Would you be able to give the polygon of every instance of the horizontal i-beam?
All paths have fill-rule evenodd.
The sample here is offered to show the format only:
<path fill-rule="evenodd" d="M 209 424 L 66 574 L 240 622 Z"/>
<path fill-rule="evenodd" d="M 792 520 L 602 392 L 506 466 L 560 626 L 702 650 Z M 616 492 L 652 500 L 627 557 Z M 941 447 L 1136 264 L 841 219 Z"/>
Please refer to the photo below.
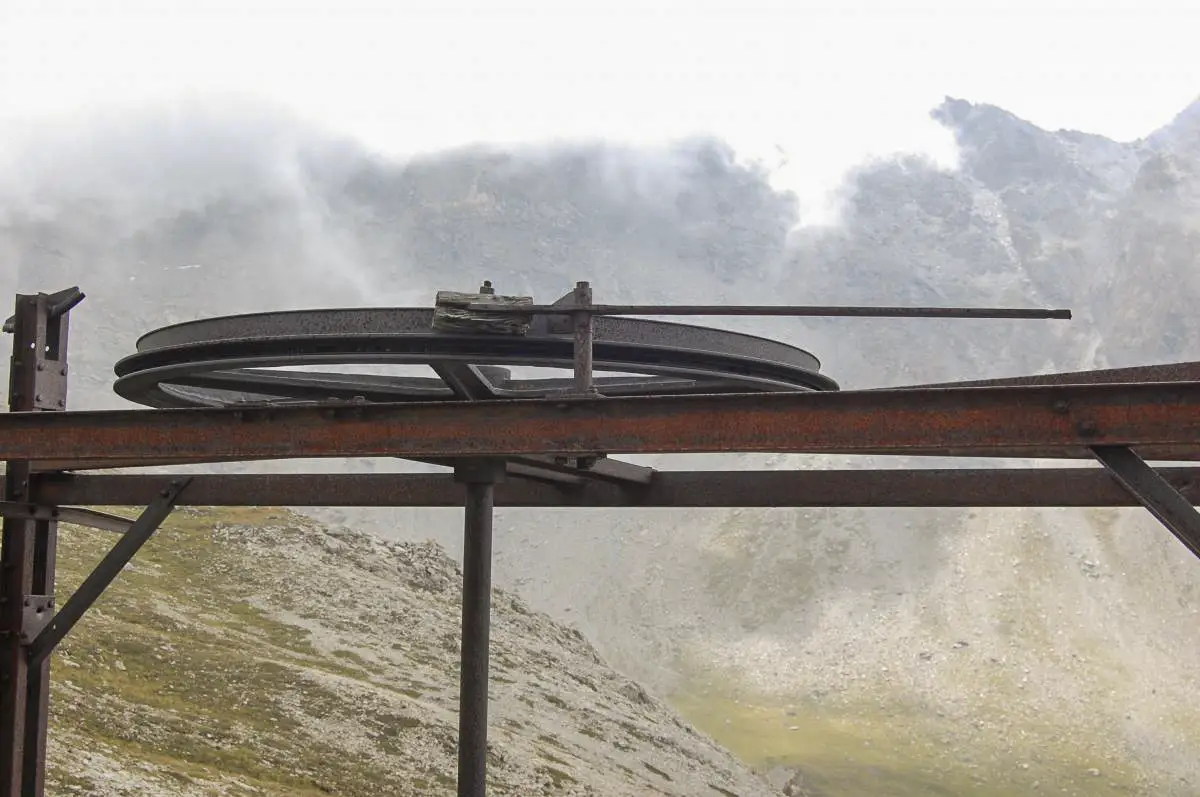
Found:
<path fill-rule="evenodd" d="M 1097 467 L 1021 469 L 974 469 L 655 472 L 649 484 L 632 486 L 595 482 L 566 487 L 522 480 L 510 480 L 495 487 L 494 505 L 504 507 L 709 507 L 915 507 L 1136 506 L 1139 502 L 1107 470 Z M 177 504 L 200 506 L 266 506 L 461 507 L 465 489 L 448 474 L 326 474 L 244 475 L 196 475 Z M 150 503 L 158 493 L 164 474 L 43 476 L 38 483 L 39 499 L 55 505 L 126 506 Z M 1157 473 L 1193 503 L 1200 501 L 1200 468 L 1161 468 Z"/>
<path fill-rule="evenodd" d="M 722 395 L 336 406 L 33 413 L 0 414 L 0 460 L 122 461 L 144 457 L 196 462 L 234 458 L 399 457 L 426 458 L 552 454 L 766 452 L 1090 458 L 1092 445 L 1133 445 L 1148 459 L 1188 458 L 1200 451 L 1200 382 L 1158 383 Z"/>

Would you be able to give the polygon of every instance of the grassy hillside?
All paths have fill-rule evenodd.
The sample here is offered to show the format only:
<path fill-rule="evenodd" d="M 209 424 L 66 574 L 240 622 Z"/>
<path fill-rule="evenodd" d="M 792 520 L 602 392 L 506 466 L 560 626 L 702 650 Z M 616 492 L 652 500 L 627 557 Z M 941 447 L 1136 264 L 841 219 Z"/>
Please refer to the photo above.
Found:
<path fill-rule="evenodd" d="M 459 572 L 435 545 L 384 543 L 359 533 L 331 530 L 289 513 L 270 509 L 178 510 L 71 635 L 54 659 L 50 793 L 98 795 L 343 795 L 347 797 L 452 793 L 455 774 Z M 517 598 L 497 592 L 494 613 L 491 793 L 521 795 L 757 795 L 769 793 L 767 785 L 635 685 L 607 668 L 579 634 L 527 610 Z M 60 546 L 60 596 L 68 594 L 112 542 L 112 534 L 63 525 Z"/>

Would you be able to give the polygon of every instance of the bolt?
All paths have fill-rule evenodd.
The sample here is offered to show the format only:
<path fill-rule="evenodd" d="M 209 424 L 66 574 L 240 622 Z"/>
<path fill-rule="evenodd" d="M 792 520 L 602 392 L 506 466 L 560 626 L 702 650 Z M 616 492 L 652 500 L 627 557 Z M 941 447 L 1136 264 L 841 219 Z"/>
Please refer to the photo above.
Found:
<path fill-rule="evenodd" d="M 1078 424 L 1077 429 L 1080 434 L 1086 436 L 1093 436 L 1098 434 L 1098 425 L 1093 421 L 1087 420 Z"/>
<path fill-rule="evenodd" d="M 1052 408 L 1055 413 L 1060 414 L 1068 414 L 1070 407 L 1070 403 L 1062 398 L 1053 402 Z"/>
<path fill-rule="evenodd" d="M 36 370 L 39 371 L 44 371 L 45 369 L 45 364 L 41 362 L 36 363 Z"/>

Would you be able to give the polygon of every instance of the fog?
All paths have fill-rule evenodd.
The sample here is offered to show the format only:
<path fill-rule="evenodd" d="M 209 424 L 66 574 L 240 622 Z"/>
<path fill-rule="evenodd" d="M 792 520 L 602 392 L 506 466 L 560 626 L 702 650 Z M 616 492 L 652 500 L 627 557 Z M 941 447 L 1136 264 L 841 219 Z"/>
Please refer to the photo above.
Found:
<path fill-rule="evenodd" d="M 977 11 L 811 10 L 821 25 L 786 11 L 636 12 L 617 6 L 576 18 L 548 9 L 540 26 L 481 11 L 461 37 L 462 9 L 411 17 L 302 9 L 275 29 L 253 4 L 238 25 L 218 12 L 113 11 L 99 4 L 73 18 L 7 4 L 0 39 L 13 70 L 2 72 L 5 122 L 0 136 L 0 290 L 51 291 L 78 283 L 89 297 L 72 315 L 72 407 L 120 407 L 111 389 L 113 364 L 150 328 L 216 314 L 333 306 L 429 306 L 437 289 L 470 290 L 487 278 L 501 291 L 551 301 L 584 278 L 609 302 L 1071 306 L 1073 322 L 697 319 L 785 340 L 812 351 L 844 387 L 871 387 L 1200 358 L 1194 230 L 1197 216 L 1197 64 L 1178 55 L 1187 20 L 1104 11 L 1072 17 L 1070 4 Z M 1086 775 L 1097 759 L 1142 776 L 1148 794 L 1185 794 L 1198 774 L 1187 735 L 1200 716 L 1191 680 L 1200 659 L 1194 561 L 1148 514 L 1130 511 L 667 511 L 503 512 L 497 516 L 496 580 L 588 635 L 608 661 L 669 699 L 738 698 L 815 723 L 845 715 L 888 738 L 941 745 L 949 772 L 985 767 L 993 780 L 1033 791 L 1035 782 L 1101 795 L 1109 780 Z M 458 512 L 324 512 L 323 517 L 393 539 L 433 539 L 458 554 Z M 861 460 L 770 456 L 724 460 L 722 467 L 848 466 Z M 363 470 L 396 463 L 299 463 L 271 468 Z M 1067 760 L 1062 738 L 1079 740 L 1080 758 Z M 685 458 L 677 467 L 714 467 L 711 458 Z"/>

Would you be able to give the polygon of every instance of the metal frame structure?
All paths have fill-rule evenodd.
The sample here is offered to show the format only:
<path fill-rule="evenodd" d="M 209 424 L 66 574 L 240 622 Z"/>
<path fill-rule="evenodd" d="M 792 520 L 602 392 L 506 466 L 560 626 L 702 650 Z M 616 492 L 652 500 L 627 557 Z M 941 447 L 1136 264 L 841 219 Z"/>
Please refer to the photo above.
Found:
<path fill-rule="evenodd" d="M 4 518 L 0 577 L 0 797 L 43 797 L 51 652 L 177 505 L 377 506 L 465 506 L 465 533 L 458 794 L 473 797 L 485 794 L 492 523 L 492 507 L 786 507 L 1144 506 L 1200 557 L 1200 467 L 1153 468 L 1145 460 L 1186 461 L 1200 458 L 1200 363 L 873 390 L 822 392 L 828 378 L 751 393 L 708 372 L 681 375 L 668 369 L 647 383 L 593 379 L 593 367 L 613 353 L 595 319 L 622 314 L 1064 318 L 1067 311 L 880 308 L 679 307 L 594 305 L 589 285 L 582 283 L 553 306 L 488 301 L 491 286 L 453 306 L 465 316 L 482 313 L 495 328 L 543 324 L 545 333 L 567 336 L 572 379 L 533 398 L 497 397 L 495 374 L 461 359 L 437 372 L 452 394 L 430 402 L 406 393 L 406 402 L 349 400 L 327 376 L 298 377 L 307 391 L 339 400 L 243 401 L 227 406 L 83 412 L 66 411 L 69 311 L 84 298 L 78 289 L 17 297 L 16 312 L 4 328 L 14 336 L 8 414 L 0 415 L 0 459 L 7 462 L 0 513 Z M 1098 462 L 1103 467 L 789 471 L 657 471 L 608 458 L 611 453 L 782 452 L 1078 459 Z M 370 475 L 89 474 L 84 470 L 292 458 L 393 456 L 449 465 L 454 473 Z M 120 540 L 81 586 L 57 610 L 54 578 L 58 522 L 79 523 L 117 532 Z M 177 401 L 142 369 L 167 367 L 195 389 L 269 390 L 275 378 L 255 371 L 190 370 L 148 346 L 149 355 L 127 368 L 146 403 Z M 92 507 L 145 505 L 146 510 L 132 521 Z"/>

